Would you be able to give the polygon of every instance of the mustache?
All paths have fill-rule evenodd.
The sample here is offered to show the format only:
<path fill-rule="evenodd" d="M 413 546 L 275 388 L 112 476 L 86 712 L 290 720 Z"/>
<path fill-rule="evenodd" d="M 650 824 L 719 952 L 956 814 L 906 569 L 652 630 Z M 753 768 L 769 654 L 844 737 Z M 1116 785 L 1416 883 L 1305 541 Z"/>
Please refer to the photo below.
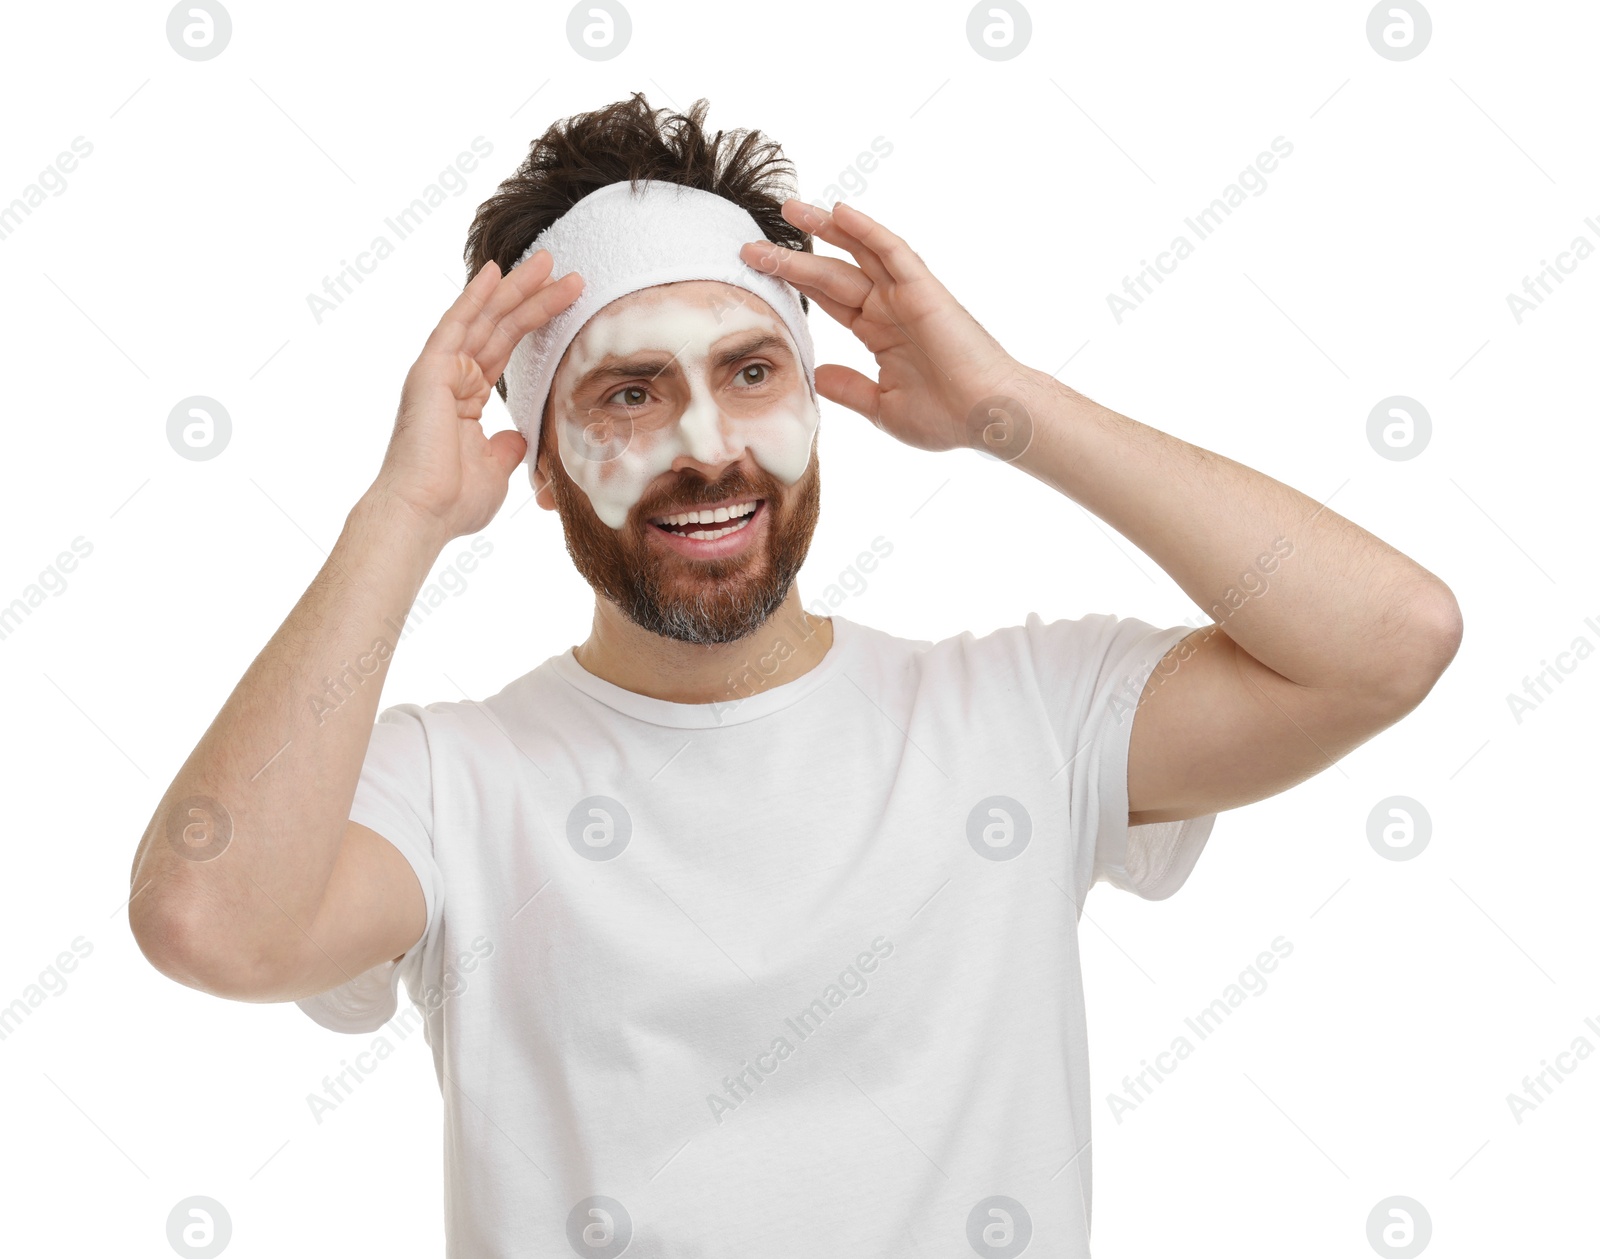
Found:
<path fill-rule="evenodd" d="M 686 510 L 720 502 L 741 495 L 751 498 L 771 499 L 778 496 L 770 486 L 760 484 L 741 473 L 713 484 L 702 481 L 699 486 L 686 486 L 673 493 L 665 493 L 650 501 L 641 500 L 634 509 L 640 519 L 648 520 L 651 516 L 663 514 L 669 509 Z"/>

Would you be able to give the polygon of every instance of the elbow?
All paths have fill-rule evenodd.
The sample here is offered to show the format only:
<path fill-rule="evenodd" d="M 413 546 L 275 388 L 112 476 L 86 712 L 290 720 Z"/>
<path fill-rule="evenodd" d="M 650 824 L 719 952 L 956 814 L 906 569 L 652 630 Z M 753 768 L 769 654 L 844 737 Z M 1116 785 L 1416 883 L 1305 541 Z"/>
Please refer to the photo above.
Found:
<path fill-rule="evenodd" d="M 158 896 L 154 890 L 147 888 L 136 894 L 128 906 L 129 926 L 135 941 L 144 957 L 157 971 L 178 983 L 199 989 L 206 989 L 205 979 L 195 965 L 197 950 L 195 942 L 199 932 L 191 914 L 175 898 Z"/>
<path fill-rule="evenodd" d="M 147 882 L 133 892 L 127 905 L 128 923 L 135 942 L 144 956 L 158 971 L 173 978 L 180 934 L 178 917 L 167 903 L 159 898 Z"/>
<path fill-rule="evenodd" d="M 1385 672 L 1385 680 L 1380 690 L 1384 703 L 1404 714 L 1417 707 L 1431 691 L 1457 654 L 1462 640 L 1464 627 L 1462 613 L 1454 594 L 1446 584 L 1435 579 L 1424 592 L 1417 594 L 1405 607 L 1405 630 L 1393 639 L 1394 647 L 1388 653 L 1392 669 Z"/>
<path fill-rule="evenodd" d="M 1440 675 L 1454 658 L 1462 641 L 1464 625 L 1463 616 L 1458 602 L 1449 587 L 1440 582 L 1440 595 L 1442 607 L 1439 617 L 1438 635 L 1441 656 L 1437 671 Z"/>
<path fill-rule="evenodd" d="M 1444 582 L 1437 582 L 1437 588 L 1426 605 L 1426 614 L 1419 619 L 1422 626 L 1420 647 L 1422 696 L 1428 693 L 1457 655 L 1463 637 L 1464 625 L 1461 609 L 1451 589 Z"/>
<path fill-rule="evenodd" d="M 279 986 L 274 977 L 266 976 L 246 962 L 237 949 L 228 947 L 228 933 L 195 911 L 193 905 L 171 897 L 157 897 L 148 891 L 129 902 L 129 926 L 142 954 L 157 971 L 178 983 L 213 996 L 242 1001 L 268 1001 Z"/>

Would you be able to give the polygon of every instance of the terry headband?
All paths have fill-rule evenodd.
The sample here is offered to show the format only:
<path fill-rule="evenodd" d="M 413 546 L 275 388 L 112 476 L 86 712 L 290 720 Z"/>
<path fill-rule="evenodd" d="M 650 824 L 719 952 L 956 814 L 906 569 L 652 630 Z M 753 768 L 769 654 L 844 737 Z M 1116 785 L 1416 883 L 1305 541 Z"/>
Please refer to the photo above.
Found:
<path fill-rule="evenodd" d="M 719 195 L 668 181 L 642 180 L 636 193 L 627 180 L 606 185 L 584 196 L 539 234 L 517 262 L 519 266 L 541 247 L 552 254 L 552 277 L 578 271 L 586 284 L 578 299 L 543 326 L 525 335 L 512 352 L 504 373 L 509 409 L 517 428 L 528 444 L 528 463 L 537 457 L 540 423 L 551 385 L 564 353 L 590 318 L 616 299 L 645 288 L 685 280 L 717 280 L 746 290 L 764 299 L 786 326 L 798 349 L 808 388 L 815 400 L 813 345 L 796 290 L 786 281 L 748 266 L 738 255 L 742 244 L 766 238 L 749 211 Z"/>

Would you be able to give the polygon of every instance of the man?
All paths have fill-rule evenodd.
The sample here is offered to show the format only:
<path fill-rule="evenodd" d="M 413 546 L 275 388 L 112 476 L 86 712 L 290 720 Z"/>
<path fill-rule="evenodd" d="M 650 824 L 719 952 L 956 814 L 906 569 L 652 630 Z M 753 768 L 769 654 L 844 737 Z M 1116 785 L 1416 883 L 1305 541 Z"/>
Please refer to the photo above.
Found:
<path fill-rule="evenodd" d="M 1277 793 L 1316 773 L 1417 706 L 1455 655 L 1462 622 L 1448 586 L 1350 521 L 1273 479 L 1112 412 L 1010 357 L 956 302 L 903 240 L 851 205 L 824 212 L 774 193 L 775 146 L 700 132 L 705 103 L 662 121 L 640 96 L 552 128 L 478 215 L 468 245 L 470 280 L 410 369 L 384 464 L 315 581 L 247 673 L 168 791 L 135 858 L 130 922 L 150 961 L 178 981 L 230 999 L 296 1002 L 325 1027 L 371 1033 L 395 1015 L 400 977 L 421 1010 L 445 1101 L 450 1255 L 904 1255 L 1087 1255 L 1090 1218 L 1089 1081 L 1076 923 L 1094 881 L 1160 900 L 1186 880 L 1219 812 Z M 1214 621 L 1197 631 L 1099 615 L 918 642 L 803 608 L 794 583 L 818 517 L 817 401 L 827 398 L 919 450 L 985 449 L 1094 512 L 1153 557 Z M 591 636 L 480 701 L 376 706 L 395 631 L 443 546 L 491 521 L 525 455 L 541 507 L 558 511 L 572 560 L 597 592 Z M 878 379 L 813 359 L 803 315 L 813 302 L 875 355 Z M 485 437 L 480 420 L 491 387 L 507 398 L 518 428 Z M 362 659 L 336 708 L 315 701 Z M 817 257 L 811 235 L 847 256 Z M 1005 520 L 971 521 L 1005 539 Z"/>

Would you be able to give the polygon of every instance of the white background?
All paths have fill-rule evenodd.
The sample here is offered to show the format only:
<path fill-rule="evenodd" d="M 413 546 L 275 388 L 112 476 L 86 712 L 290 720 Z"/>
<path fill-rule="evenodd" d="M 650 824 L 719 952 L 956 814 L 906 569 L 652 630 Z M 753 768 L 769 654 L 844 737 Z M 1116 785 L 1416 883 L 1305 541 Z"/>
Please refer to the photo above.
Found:
<path fill-rule="evenodd" d="M 550 121 L 641 91 L 662 107 L 710 98 L 712 127 L 757 127 L 786 146 L 804 196 L 819 203 L 880 136 L 893 152 L 843 190 L 910 243 L 1011 353 L 1121 412 L 1290 483 L 1416 559 L 1451 585 L 1465 614 L 1461 654 L 1417 712 L 1295 790 L 1222 817 L 1190 882 L 1165 903 L 1098 889 L 1082 920 L 1094 1088 L 1095 1254 L 1366 1255 L 1368 1212 L 1391 1194 L 1424 1204 L 1438 1256 L 1591 1253 L 1600 1061 L 1586 1059 L 1519 1125 L 1505 1098 L 1581 1036 L 1600 1048 L 1593 891 L 1600 860 L 1587 794 L 1600 660 L 1590 658 L 1518 723 L 1505 698 L 1580 636 L 1600 646 L 1593 479 L 1599 259 L 1589 259 L 1519 325 L 1505 298 L 1600 216 L 1594 5 L 1432 3 L 1432 43 L 1408 62 L 1381 58 L 1366 41 L 1366 3 L 1034 6 L 1031 44 L 1004 63 L 974 53 L 962 4 L 635 4 L 625 52 L 595 63 L 568 46 L 564 6 L 484 3 L 421 9 L 239 0 L 229 47 L 212 61 L 183 60 L 167 43 L 163 5 L 18 6 L 7 13 L 0 77 L 0 206 L 82 135 L 94 151 L 0 246 L 6 427 L 0 605 L 17 597 L 79 536 L 93 552 L 0 646 L 6 715 L 6 906 L 0 938 L 0 1005 L 20 996 L 77 936 L 93 953 L 0 1044 L 6 1252 L 167 1256 L 166 1214 L 192 1193 L 226 1204 L 236 1256 L 441 1253 L 440 1100 L 427 1047 L 415 1035 L 320 1125 L 305 1098 L 371 1039 L 327 1033 L 292 1006 L 231 1003 L 173 984 L 144 961 L 126 926 L 129 862 L 160 796 L 230 691 L 310 581 L 383 455 L 403 374 L 459 286 L 470 217 Z M 1067 499 L 1004 463 L 903 448 L 848 410 L 824 407 L 824 514 L 798 587 L 808 604 L 880 533 L 894 552 L 838 613 L 918 640 L 1106 610 L 1164 625 L 1208 620 L 1154 562 Z M 585 637 L 593 600 L 519 470 L 477 572 L 402 645 L 383 703 L 480 697 Z M 1105 299 L 1279 135 L 1294 153 L 1140 308 L 1118 324 Z M 1280 935 L 1294 953 L 1147 1101 L 1118 1123 L 1105 1098 Z M 494 153 L 320 325 L 305 300 L 480 135 Z M 1415 397 L 1433 417 L 1432 441 L 1416 459 L 1385 460 L 1366 441 L 1367 412 L 1388 395 Z M 224 454 L 190 462 L 167 444 L 167 413 L 190 394 L 221 401 L 234 427 Z M 1367 841 L 1368 812 L 1392 794 L 1421 802 L 1434 830 L 1420 857 L 1386 861 Z M 816 310 L 817 358 L 871 370 L 871 356 Z M 485 427 L 510 426 L 497 396 Z"/>

